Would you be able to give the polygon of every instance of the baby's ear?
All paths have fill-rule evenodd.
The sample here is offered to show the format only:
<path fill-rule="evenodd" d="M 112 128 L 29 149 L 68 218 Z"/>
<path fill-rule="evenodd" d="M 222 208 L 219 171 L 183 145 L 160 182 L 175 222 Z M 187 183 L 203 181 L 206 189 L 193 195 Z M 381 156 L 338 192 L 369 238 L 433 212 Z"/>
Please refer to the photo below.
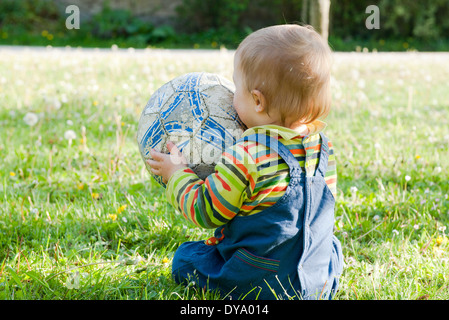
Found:
<path fill-rule="evenodd" d="M 266 106 L 266 101 L 264 95 L 259 90 L 255 89 L 251 91 L 251 93 L 253 98 L 256 106 L 255 107 L 255 111 L 257 112 L 261 112 L 265 110 Z"/>

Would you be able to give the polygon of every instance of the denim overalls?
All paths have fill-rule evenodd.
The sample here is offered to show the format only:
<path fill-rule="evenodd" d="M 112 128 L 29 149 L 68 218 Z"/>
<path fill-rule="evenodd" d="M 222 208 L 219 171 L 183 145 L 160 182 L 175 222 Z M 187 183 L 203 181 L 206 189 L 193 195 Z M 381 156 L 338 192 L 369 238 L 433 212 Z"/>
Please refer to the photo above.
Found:
<path fill-rule="evenodd" d="M 240 139 L 255 141 L 265 145 L 274 152 L 278 153 L 289 166 L 290 174 L 290 182 L 284 195 L 272 206 L 254 215 L 244 216 L 237 216 L 227 224 L 216 229 L 214 238 L 220 242 L 215 245 L 207 245 L 204 241 L 186 242 L 177 249 L 173 261 L 172 272 L 175 280 L 179 283 L 186 281 L 194 281 L 198 286 L 210 289 L 218 289 L 222 295 L 235 299 L 331 299 L 338 289 L 338 278 L 343 268 L 343 259 L 340 242 L 333 234 L 335 200 L 324 179 L 328 161 L 328 139 L 320 133 L 322 139 L 319 163 L 315 175 L 307 176 L 289 149 L 276 139 L 262 134 L 254 134 Z"/>

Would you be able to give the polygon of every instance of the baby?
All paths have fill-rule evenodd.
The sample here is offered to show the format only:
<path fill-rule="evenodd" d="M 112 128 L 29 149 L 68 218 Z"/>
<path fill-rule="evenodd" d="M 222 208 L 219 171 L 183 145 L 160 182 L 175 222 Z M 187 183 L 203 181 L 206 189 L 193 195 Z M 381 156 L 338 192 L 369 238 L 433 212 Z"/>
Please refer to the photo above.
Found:
<path fill-rule="evenodd" d="M 336 165 L 332 144 L 323 133 L 326 124 L 318 119 L 327 116 L 331 103 L 330 83 L 331 49 L 312 28 L 287 24 L 260 29 L 244 39 L 235 52 L 233 78 L 235 85 L 234 106 L 240 118 L 248 128 L 241 139 L 223 152 L 213 174 L 202 180 L 191 170 L 175 145 L 168 142 L 169 155 L 151 150 L 152 160 L 147 160 L 153 172 L 161 177 L 167 185 L 167 199 L 186 219 L 203 228 L 216 228 L 214 236 L 206 241 L 184 242 L 177 250 L 173 259 L 172 274 L 178 283 L 193 281 L 202 288 L 218 290 L 222 295 L 236 299 L 330 299 L 335 295 L 343 265 L 343 260 L 340 242 L 333 234 L 336 185 Z"/>

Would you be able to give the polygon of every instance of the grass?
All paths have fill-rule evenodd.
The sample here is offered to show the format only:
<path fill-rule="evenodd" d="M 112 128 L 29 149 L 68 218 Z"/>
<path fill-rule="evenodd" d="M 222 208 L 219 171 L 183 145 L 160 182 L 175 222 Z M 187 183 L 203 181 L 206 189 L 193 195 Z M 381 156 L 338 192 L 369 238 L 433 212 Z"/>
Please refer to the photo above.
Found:
<path fill-rule="evenodd" d="M 213 231 L 199 229 L 189 224 L 166 203 L 164 191 L 149 176 L 140 157 L 135 139 L 138 120 L 146 101 L 160 85 L 180 74 L 199 70 L 218 73 L 232 79 L 232 52 L 224 51 L 181 53 L 155 50 L 106 52 L 48 49 L 41 51 L 2 51 L 0 65 L 0 179 L 0 299 L 121 299 L 215 299 L 219 297 L 211 293 L 177 285 L 171 278 L 171 260 L 177 247 L 184 241 L 206 239 Z M 336 149 L 339 175 L 335 233 L 342 243 L 346 266 L 336 299 L 448 299 L 449 242 L 447 237 L 449 217 L 448 152 L 449 138 L 447 78 L 449 74 L 448 54 L 378 54 L 348 53 L 336 55 L 333 76 L 334 103 L 326 131 Z"/>

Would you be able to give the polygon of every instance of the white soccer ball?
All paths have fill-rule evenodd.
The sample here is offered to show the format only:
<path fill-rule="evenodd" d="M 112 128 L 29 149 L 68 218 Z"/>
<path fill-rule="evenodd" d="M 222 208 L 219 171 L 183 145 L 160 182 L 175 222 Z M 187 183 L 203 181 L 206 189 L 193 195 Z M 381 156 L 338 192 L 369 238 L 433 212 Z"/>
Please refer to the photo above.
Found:
<path fill-rule="evenodd" d="M 185 74 L 170 81 L 158 89 L 150 98 L 141 115 L 137 132 L 137 140 L 142 158 L 149 173 L 164 187 L 161 177 L 153 174 L 146 160 L 151 158 L 149 151 L 153 148 L 167 154 L 166 142 L 173 141 L 181 151 L 192 169 L 201 179 L 205 179 L 208 175 L 214 172 L 214 168 L 224 150 L 235 143 L 241 136 L 245 129 L 244 125 L 239 118 L 233 106 L 234 84 L 228 80 L 216 74 L 199 72 Z"/>

